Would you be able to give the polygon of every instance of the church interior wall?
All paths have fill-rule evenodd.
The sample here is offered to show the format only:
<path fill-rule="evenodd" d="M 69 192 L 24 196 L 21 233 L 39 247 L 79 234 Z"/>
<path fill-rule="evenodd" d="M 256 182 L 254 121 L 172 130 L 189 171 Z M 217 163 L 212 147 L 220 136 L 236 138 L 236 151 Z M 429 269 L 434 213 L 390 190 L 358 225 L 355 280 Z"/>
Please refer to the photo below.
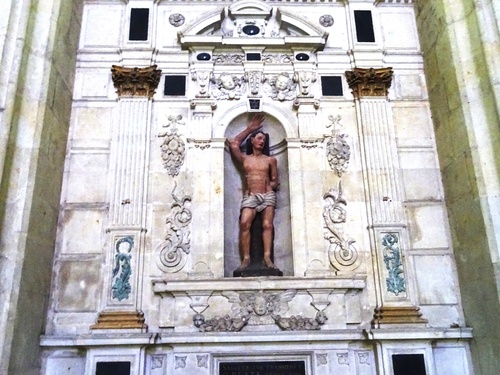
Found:
<path fill-rule="evenodd" d="M 0 373 L 38 374 L 40 359 L 39 334 L 43 333 L 52 273 L 54 245 L 66 148 L 78 37 L 81 24 L 82 2 L 64 2 L 50 1 L 39 3 L 7 1 L 2 6 L 0 41 L 1 49 L 0 106 L 2 134 L 1 139 L 0 165 L 2 180 L 0 191 L 2 234 L 0 271 L 2 288 L 0 322 Z"/>
<path fill-rule="evenodd" d="M 499 350 L 497 337 L 500 333 L 500 325 L 496 323 L 499 311 L 498 240 L 499 227 L 497 209 L 499 180 L 498 147 L 499 134 L 498 123 L 498 85 L 494 78 L 500 71 L 491 51 L 499 47 L 498 18 L 494 21 L 495 2 L 456 2 L 440 1 L 432 4 L 419 1 L 417 8 L 417 19 L 425 64 L 434 126 L 438 147 L 440 164 L 458 271 L 466 321 L 475 329 L 472 347 L 475 368 L 477 373 L 492 374 L 498 370 L 498 360 L 492 353 Z"/>
<path fill-rule="evenodd" d="M 224 139 L 243 127 L 248 97 L 195 98 L 202 86 L 192 78 L 204 69 L 241 75 L 258 65 L 203 62 L 192 58 L 199 51 L 221 56 L 263 49 L 245 41 L 238 45 L 180 45 L 183 36 L 215 38 L 221 25 L 210 21 L 224 8 L 236 3 L 203 3 L 130 0 L 46 4 L 56 20 L 47 49 L 42 93 L 39 135 L 28 152 L 36 163 L 25 162 L 12 133 L 5 171 L 34 164 L 36 172 L 19 180 L 29 187 L 26 199 L 31 205 L 27 211 L 9 203 L 10 216 L 4 214 L 2 240 L 13 236 L 21 216 L 30 224 L 17 266 L 1 262 L 12 273 L 24 266 L 18 285 L 20 300 L 10 299 L 17 308 L 12 331 L 6 337 L 14 349 L 1 352 L 12 372 L 37 373 L 37 339 L 24 340 L 40 332 L 40 322 L 44 322 L 42 374 L 56 374 L 64 366 L 70 375 L 94 375 L 98 362 L 129 361 L 132 374 L 215 374 L 221 362 L 291 360 L 304 361 L 307 374 L 394 374 L 391 363 L 393 355 L 424 354 L 427 374 L 471 374 L 469 319 L 477 332 L 475 373 L 494 373 L 492 333 L 477 320 L 484 314 L 495 317 L 495 303 L 484 308 L 472 295 L 494 301 L 494 269 L 464 277 L 469 271 L 461 257 L 475 258 L 466 252 L 468 247 L 488 249 L 480 235 L 488 230 L 480 219 L 470 238 L 471 220 L 463 220 L 465 207 L 481 218 L 483 204 L 470 176 L 475 163 L 461 154 L 471 148 L 463 131 L 466 121 L 458 110 L 459 97 L 448 77 L 457 74 L 441 58 L 432 35 L 421 30 L 444 11 L 431 5 L 417 6 L 417 19 L 413 2 L 376 1 L 336 2 L 322 4 L 261 2 L 276 11 L 279 6 L 292 34 L 323 32 L 330 34 L 311 62 L 294 61 L 292 54 L 316 49 L 303 44 L 265 47 L 271 58 L 291 52 L 292 61 L 260 65 L 268 76 L 308 68 L 318 74 L 308 97 L 262 99 L 262 108 L 268 115 L 272 138 L 281 139 L 279 167 L 285 168 L 288 181 L 289 202 L 280 198 L 291 214 L 280 211 L 276 221 L 289 220 L 288 238 L 279 241 L 284 250 L 276 261 L 286 275 L 280 279 L 235 279 L 227 277 L 238 262 L 235 245 L 237 218 L 227 223 L 227 211 L 236 205 L 239 194 L 230 192 L 239 182 Z M 250 313 L 252 323 L 238 332 L 200 332 L 193 324 L 193 314 L 202 312 L 207 318 L 234 314 L 243 295 L 288 298 L 286 314 L 310 319 L 321 309 L 329 319 L 316 331 L 281 331 L 268 314 Z M 329 191 L 338 198 L 344 193 L 348 215 L 342 229 L 354 239 L 360 262 L 354 269 L 338 269 L 330 257 L 323 216 Z M 112 65 L 144 68 L 156 63 L 163 74 L 152 99 L 118 98 L 110 70 Z M 169 233 L 166 225 L 181 203 L 190 222 L 188 229 L 190 252 L 178 270 L 158 263 L 158 254 Z M 372 97 L 359 99 L 352 94 L 344 73 L 355 68 L 383 68 L 391 65 L 394 72 L 386 103 Z M 115 298 L 112 271 L 119 245 L 125 239 L 131 243 L 131 295 Z M 395 250 L 380 243 L 388 234 L 396 235 L 403 258 L 404 292 L 395 293 L 384 285 L 389 277 L 384 252 Z M 373 327 L 374 309 L 382 305 L 418 308 L 426 322 Z M 143 313 L 147 326 L 125 329 L 101 329 L 98 320 L 103 312 L 128 310 Z M 346 138 L 350 153 L 346 170 L 336 174 L 327 159 L 328 141 L 340 134 Z M 150 18 L 147 41 L 128 41 L 131 8 L 149 8 Z M 168 137 L 184 141 L 185 158 L 178 169 L 166 170 L 161 147 Z M 372 10 L 375 43 L 356 42 L 354 10 Z M 117 151 L 123 145 L 138 150 L 145 167 L 133 169 L 140 178 L 127 180 L 130 168 Z M 163 94 L 166 75 L 186 75 L 186 95 L 172 97 Z M 342 96 L 323 96 L 320 76 L 342 76 Z M 116 189 L 121 181 L 132 181 L 143 188 L 130 200 Z M 23 98 L 12 103 L 25 109 L 13 122 L 22 131 L 29 106 Z M 374 182 L 392 185 L 394 196 L 378 196 Z M 377 224 L 385 214 L 400 216 L 402 225 Z M 8 203 L 17 187 L 2 184 L 2 195 Z M 51 272 L 53 280 L 46 322 L 43 316 Z M 384 158 L 387 169 L 372 170 L 370 164 Z M 116 224 L 123 212 L 131 212 L 130 224 Z M 437 43 L 448 51 L 447 34 L 440 32 Z M 34 19 L 47 29 L 50 18 L 42 13 Z M 472 184 L 466 193 L 456 183 L 463 177 Z M 373 127 L 381 124 L 389 130 L 385 140 Z M 317 21 L 326 14 L 335 20 L 330 27 Z M 185 16 L 185 24 L 170 19 L 175 12 Z M 484 254 L 472 263 L 476 269 L 485 264 Z M 139 141 L 127 144 L 125 132 Z M 12 107 L 2 110 L 2 123 Z M 232 240 L 233 254 L 223 244 Z M 2 310 L 2 331 L 8 321 Z M 424 58 L 416 35 L 419 28 Z M 440 98 L 447 98 L 448 108 L 443 106 Z M 376 116 L 370 111 L 383 108 Z M 5 46 L 13 41 L 0 39 Z"/>

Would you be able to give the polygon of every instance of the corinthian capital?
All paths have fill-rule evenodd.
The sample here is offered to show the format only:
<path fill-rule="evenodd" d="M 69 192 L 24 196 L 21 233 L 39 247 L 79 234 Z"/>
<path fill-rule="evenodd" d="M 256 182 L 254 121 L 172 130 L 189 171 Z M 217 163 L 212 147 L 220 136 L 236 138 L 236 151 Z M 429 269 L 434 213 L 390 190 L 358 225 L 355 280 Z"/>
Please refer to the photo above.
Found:
<path fill-rule="evenodd" d="M 388 95 L 388 90 L 391 85 L 393 72 L 391 67 L 381 68 L 377 69 L 373 68 L 364 69 L 360 68 L 355 68 L 351 71 L 347 71 L 345 72 L 348 84 L 356 98 L 364 97 L 368 96 L 371 97 L 375 96 L 379 97 Z"/>
<path fill-rule="evenodd" d="M 139 67 L 130 68 L 113 65 L 111 69 L 113 82 L 119 97 L 147 97 L 151 98 L 154 94 L 159 82 L 161 75 L 161 70 L 156 69 L 157 65 L 150 66 L 145 68 L 137 68 Z"/>

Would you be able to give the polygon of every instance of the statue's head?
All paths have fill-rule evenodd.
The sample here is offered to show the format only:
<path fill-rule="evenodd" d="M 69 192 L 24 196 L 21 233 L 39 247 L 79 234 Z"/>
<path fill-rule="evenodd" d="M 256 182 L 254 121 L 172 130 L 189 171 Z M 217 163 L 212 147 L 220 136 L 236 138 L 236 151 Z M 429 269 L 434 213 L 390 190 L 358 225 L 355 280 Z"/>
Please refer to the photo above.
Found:
<path fill-rule="evenodd" d="M 246 142 L 246 154 L 249 155 L 253 154 L 254 148 L 262 148 L 262 153 L 268 156 L 270 155 L 269 148 L 269 134 L 262 131 L 263 130 L 258 130 L 252 133 L 251 133 Z"/>

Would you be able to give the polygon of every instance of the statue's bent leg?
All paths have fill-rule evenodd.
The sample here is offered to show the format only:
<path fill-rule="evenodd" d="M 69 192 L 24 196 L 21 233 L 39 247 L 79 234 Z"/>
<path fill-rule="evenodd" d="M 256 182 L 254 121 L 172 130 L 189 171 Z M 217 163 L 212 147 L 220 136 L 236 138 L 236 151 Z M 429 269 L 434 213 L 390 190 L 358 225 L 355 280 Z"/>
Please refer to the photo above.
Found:
<path fill-rule="evenodd" d="M 243 269 L 249 266 L 250 262 L 250 232 L 251 226 L 256 214 L 256 209 L 246 207 L 241 210 L 240 221 L 240 231 L 239 235 L 240 249 L 242 257 L 242 261 L 239 269 Z"/>
<path fill-rule="evenodd" d="M 264 262 L 268 268 L 278 268 L 274 264 L 271 259 L 271 255 L 273 235 L 273 223 L 275 212 L 275 208 L 272 206 L 267 206 L 262 212 L 262 226 L 263 232 L 262 230 L 264 253 Z"/>

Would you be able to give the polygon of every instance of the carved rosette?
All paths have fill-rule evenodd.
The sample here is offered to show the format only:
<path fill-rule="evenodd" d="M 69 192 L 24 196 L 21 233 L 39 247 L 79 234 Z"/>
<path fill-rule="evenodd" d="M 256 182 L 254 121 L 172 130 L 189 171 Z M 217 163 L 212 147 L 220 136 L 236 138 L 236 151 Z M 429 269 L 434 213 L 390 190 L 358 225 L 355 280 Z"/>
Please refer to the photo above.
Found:
<path fill-rule="evenodd" d="M 177 186 L 175 183 L 172 193 L 172 197 L 174 201 L 171 206 L 171 215 L 166 219 L 167 233 L 165 237 L 165 241 L 161 243 L 156 252 L 157 254 L 156 261 L 157 265 L 163 272 L 170 273 L 174 273 L 180 271 L 185 265 L 187 260 L 187 256 L 190 252 L 190 240 L 189 238 L 190 232 L 188 228 L 192 218 L 192 214 L 188 207 L 191 201 L 191 196 L 185 196 L 181 199 L 177 198 L 174 193 Z"/>
<path fill-rule="evenodd" d="M 345 72 L 348 84 L 355 98 L 368 97 L 382 97 L 388 95 L 388 90 L 392 82 L 393 71 L 391 67 L 381 68 L 377 69 L 373 68 L 364 69 L 360 68 L 355 68 L 351 71 L 347 71 Z"/>
<path fill-rule="evenodd" d="M 323 216 L 325 224 L 325 239 L 330 242 L 329 255 L 330 262 L 334 268 L 340 271 L 352 271 L 359 267 L 360 261 L 358 252 L 354 246 L 355 240 L 346 235 L 343 228 L 346 221 L 347 213 L 344 207 L 347 203 L 342 194 L 342 185 L 340 180 L 338 190 L 331 189 L 322 197 L 327 201 L 323 211 Z"/>
<path fill-rule="evenodd" d="M 160 80 L 161 76 L 161 70 L 156 69 L 157 65 L 144 68 L 134 67 L 135 68 L 130 68 L 113 65 L 111 70 L 113 83 L 117 91 L 116 91 L 119 97 L 145 97 L 152 98 Z"/>

